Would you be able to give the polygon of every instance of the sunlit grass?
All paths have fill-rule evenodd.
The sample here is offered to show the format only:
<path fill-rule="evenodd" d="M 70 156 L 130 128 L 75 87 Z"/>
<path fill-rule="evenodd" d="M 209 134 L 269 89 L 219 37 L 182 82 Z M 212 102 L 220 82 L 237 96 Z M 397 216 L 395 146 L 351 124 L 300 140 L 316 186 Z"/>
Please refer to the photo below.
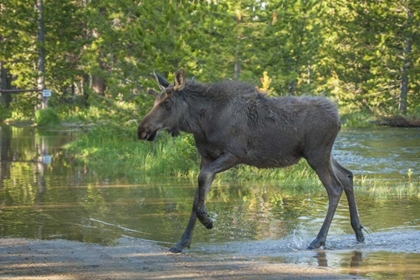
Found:
<path fill-rule="evenodd" d="M 367 127 L 373 126 L 375 125 L 371 122 L 373 121 L 375 116 L 372 112 L 362 110 L 349 107 L 340 107 L 340 116 L 342 124 L 345 127 Z"/>
<path fill-rule="evenodd" d="M 74 142 L 67 145 L 67 152 L 83 163 L 98 175 L 113 177 L 122 177 L 134 181 L 144 181 L 152 178 L 161 180 L 182 179 L 188 179 L 196 181 L 199 171 L 200 158 L 197 153 L 192 135 L 184 135 L 174 138 L 165 133 L 158 134 L 158 140 L 151 142 L 137 140 L 135 127 L 127 128 L 117 126 L 113 127 L 108 125 L 107 127 L 95 127 L 85 133 Z M 323 188 L 316 174 L 309 166 L 304 159 L 297 164 L 286 168 L 259 169 L 255 167 L 241 165 L 217 175 L 214 181 L 215 184 L 234 182 L 244 183 L 265 182 L 263 183 L 276 182 L 290 186 L 299 186 Z M 407 181 L 387 180 L 366 175 L 356 175 L 354 179 L 355 188 L 359 192 L 368 192 L 378 195 L 420 195 L 420 180 L 412 174 L 407 174 Z"/>
<path fill-rule="evenodd" d="M 385 197 L 394 196 L 401 197 L 412 196 L 416 196 L 420 197 L 420 182 L 419 178 L 415 179 L 410 178 L 406 180 L 393 180 L 381 178 L 374 176 L 361 175 L 363 176 L 356 176 L 354 182 L 355 187 L 358 192 L 367 192 L 376 196 L 381 196 Z"/>
<path fill-rule="evenodd" d="M 156 141 L 150 142 L 136 140 L 135 129 L 124 130 L 120 128 L 112 129 L 102 129 L 97 127 L 84 134 L 75 141 L 66 146 L 67 152 L 72 154 L 76 159 L 85 164 L 97 173 L 111 176 L 116 175 L 136 179 L 159 176 L 194 179 L 195 181 L 199 171 L 200 158 L 197 152 L 191 135 L 184 135 L 180 137 L 173 138 L 162 132 Z M 316 185 L 320 184 L 316 175 L 303 159 L 296 165 L 281 169 L 262 169 L 241 165 L 216 176 L 215 182 L 230 181 L 252 182 L 257 181 L 283 181 L 306 184 Z"/>

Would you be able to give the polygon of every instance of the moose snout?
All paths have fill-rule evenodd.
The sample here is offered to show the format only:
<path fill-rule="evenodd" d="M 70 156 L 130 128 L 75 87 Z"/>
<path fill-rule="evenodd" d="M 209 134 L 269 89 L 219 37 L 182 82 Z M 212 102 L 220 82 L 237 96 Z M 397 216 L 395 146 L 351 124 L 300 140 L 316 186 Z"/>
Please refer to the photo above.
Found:
<path fill-rule="evenodd" d="M 138 139 L 141 140 L 146 140 L 148 136 L 148 132 L 147 131 L 140 128 L 138 128 L 138 133 L 137 131 L 138 137 Z"/>
<path fill-rule="evenodd" d="M 137 135 L 139 140 L 145 140 L 152 141 L 154 140 L 157 133 L 157 130 L 154 131 L 141 126 L 139 126 L 137 131 Z"/>
<path fill-rule="evenodd" d="M 137 130 L 137 135 L 139 140 L 147 140 L 150 134 L 150 130 L 145 127 L 140 125 Z"/>

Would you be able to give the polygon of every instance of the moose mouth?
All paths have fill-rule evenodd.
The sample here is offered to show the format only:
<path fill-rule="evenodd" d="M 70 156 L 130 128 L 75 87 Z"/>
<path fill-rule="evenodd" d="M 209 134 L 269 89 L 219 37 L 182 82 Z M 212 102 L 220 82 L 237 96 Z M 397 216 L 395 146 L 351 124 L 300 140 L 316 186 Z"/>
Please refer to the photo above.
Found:
<path fill-rule="evenodd" d="M 172 137 L 175 137 L 179 136 L 180 133 L 178 128 L 174 128 L 170 130 L 168 130 L 168 133 L 170 133 Z"/>
<path fill-rule="evenodd" d="M 142 140 L 153 141 L 155 138 L 159 130 L 160 129 L 158 129 L 154 131 L 150 133 L 150 134 L 144 131 L 138 133 L 138 139 Z M 168 129 L 167 132 L 173 137 L 179 136 L 180 133 L 179 130 L 176 128 L 172 129 Z"/>
<path fill-rule="evenodd" d="M 149 135 L 150 136 L 145 139 L 148 141 L 153 141 L 155 138 L 157 134 L 158 130 L 157 130 L 153 132 Z"/>
<path fill-rule="evenodd" d="M 139 130 L 138 133 L 138 139 L 141 140 L 153 141 L 155 138 L 157 134 L 158 130 L 153 131 L 152 133 L 148 133 L 147 131 L 143 131 Z"/>

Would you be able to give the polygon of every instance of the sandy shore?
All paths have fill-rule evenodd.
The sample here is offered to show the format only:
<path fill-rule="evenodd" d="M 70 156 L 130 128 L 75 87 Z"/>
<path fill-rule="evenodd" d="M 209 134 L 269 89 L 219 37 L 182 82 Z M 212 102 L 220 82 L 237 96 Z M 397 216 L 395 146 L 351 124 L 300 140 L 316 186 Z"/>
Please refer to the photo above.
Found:
<path fill-rule="evenodd" d="M 355 279 L 355 277 L 339 274 L 339 271 L 334 269 L 291 264 L 271 263 L 239 257 L 227 254 L 201 254 L 191 253 L 173 254 L 169 253 L 167 248 L 146 240 L 130 238 L 120 238 L 115 246 L 103 246 L 63 240 L 35 240 L 7 238 L 0 240 L 0 279 Z"/>

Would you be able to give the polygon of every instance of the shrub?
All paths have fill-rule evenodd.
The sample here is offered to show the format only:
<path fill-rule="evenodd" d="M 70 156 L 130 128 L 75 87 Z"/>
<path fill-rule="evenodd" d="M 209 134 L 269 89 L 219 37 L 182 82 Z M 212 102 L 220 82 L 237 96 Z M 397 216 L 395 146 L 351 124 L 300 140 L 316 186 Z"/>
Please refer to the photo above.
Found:
<path fill-rule="evenodd" d="M 8 118 L 9 116 L 10 118 L 10 110 L 8 110 L 8 109 L 4 103 L 0 101 L 0 122 L 1 122 Z"/>
<path fill-rule="evenodd" d="M 35 113 L 35 121 L 37 125 L 41 126 L 50 125 L 54 125 L 59 124 L 60 121 L 58 115 L 53 108 L 47 108 L 45 109 L 37 110 Z"/>

